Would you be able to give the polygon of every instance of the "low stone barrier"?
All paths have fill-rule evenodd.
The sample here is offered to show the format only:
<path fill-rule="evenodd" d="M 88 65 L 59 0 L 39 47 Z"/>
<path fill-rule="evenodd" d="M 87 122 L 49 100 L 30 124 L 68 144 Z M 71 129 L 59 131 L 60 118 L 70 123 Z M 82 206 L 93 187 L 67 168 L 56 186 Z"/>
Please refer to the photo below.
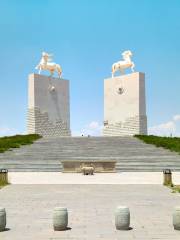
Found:
<path fill-rule="evenodd" d="M 61 162 L 63 166 L 63 172 L 66 173 L 82 173 L 82 169 L 85 167 L 93 167 L 95 173 L 108 173 L 115 172 L 115 168 L 116 162 L 115 160 L 97 160 L 91 161 L 73 160 L 63 160 L 65 161 L 61 161 Z"/>
<path fill-rule="evenodd" d="M 6 226 L 6 212 L 4 208 L 0 208 L 0 232 L 4 231 Z"/>
<path fill-rule="evenodd" d="M 175 207 L 173 213 L 173 225 L 175 230 L 180 230 L 180 207 Z"/>
<path fill-rule="evenodd" d="M 67 229 L 68 221 L 68 213 L 67 208 L 57 207 L 54 209 L 53 216 L 53 226 L 55 231 L 62 231 Z"/>
<path fill-rule="evenodd" d="M 129 230 L 130 224 L 130 212 L 128 207 L 124 206 L 118 206 L 116 210 L 115 211 L 115 225 L 117 230 Z"/>
<path fill-rule="evenodd" d="M 115 225 L 117 230 L 129 230 L 133 228 L 130 228 L 130 211 L 128 207 L 124 206 L 118 206 L 115 211 Z M 53 225 L 54 231 L 61 231 L 69 229 L 72 229 L 67 227 L 68 225 L 68 212 L 67 208 L 61 207 L 55 207 L 53 213 Z M 174 208 L 173 215 L 173 225 L 175 230 L 180 230 L 180 206 L 178 206 Z M 6 212 L 5 208 L 0 208 L 0 232 L 2 232 L 6 230 Z"/>

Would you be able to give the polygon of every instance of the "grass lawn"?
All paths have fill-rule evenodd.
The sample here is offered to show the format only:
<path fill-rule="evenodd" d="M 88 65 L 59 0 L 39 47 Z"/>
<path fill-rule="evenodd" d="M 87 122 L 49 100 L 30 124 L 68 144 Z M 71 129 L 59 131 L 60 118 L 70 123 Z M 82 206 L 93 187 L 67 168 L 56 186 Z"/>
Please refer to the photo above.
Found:
<path fill-rule="evenodd" d="M 180 193 L 180 185 L 173 185 L 171 186 L 172 192 L 173 193 Z"/>
<path fill-rule="evenodd" d="M 42 137 L 36 134 L 30 134 L 28 135 L 18 135 L 6 137 L 1 137 L 0 140 L 0 153 L 2 153 L 10 149 L 14 148 L 18 148 L 22 145 L 26 145 L 31 144 L 36 140 Z"/>
<path fill-rule="evenodd" d="M 162 147 L 166 149 L 168 149 L 172 151 L 178 152 L 180 155 L 180 138 L 176 137 L 163 137 L 151 135 L 135 135 L 136 138 L 138 138 L 148 144 L 153 144 L 158 147 Z"/>

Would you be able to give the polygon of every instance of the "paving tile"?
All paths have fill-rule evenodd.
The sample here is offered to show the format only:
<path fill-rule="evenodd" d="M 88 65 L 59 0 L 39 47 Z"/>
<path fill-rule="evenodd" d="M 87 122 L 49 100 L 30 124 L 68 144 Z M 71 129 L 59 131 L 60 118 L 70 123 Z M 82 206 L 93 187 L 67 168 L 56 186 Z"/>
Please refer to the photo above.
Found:
<path fill-rule="evenodd" d="M 171 193 L 170 189 L 159 185 L 103 185 L 76 185 L 10 185 L 0 190 L 0 206 L 5 207 L 7 211 L 7 227 L 11 230 L 0 233 L 0 239 L 5 240 L 60 240 L 90 240 L 141 240 L 148 240 L 152 239 L 167 240 L 175 240 L 180 239 L 180 231 L 174 231 L 172 224 L 172 210 L 175 205 L 180 205 L 180 195 Z M 61 232 L 54 232 L 52 225 L 52 220 L 53 208 L 57 206 L 67 206 L 69 213 L 69 224 L 70 230 Z M 114 210 L 119 205 L 126 205 L 130 208 L 131 214 L 131 224 L 132 230 L 126 231 L 120 231 L 115 229 L 114 218 Z"/>

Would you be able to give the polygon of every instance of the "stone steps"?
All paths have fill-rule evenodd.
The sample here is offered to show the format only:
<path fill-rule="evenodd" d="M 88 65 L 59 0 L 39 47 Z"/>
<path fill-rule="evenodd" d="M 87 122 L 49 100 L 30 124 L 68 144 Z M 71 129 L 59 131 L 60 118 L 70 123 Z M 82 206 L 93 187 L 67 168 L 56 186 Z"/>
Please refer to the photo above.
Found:
<path fill-rule="evenodd" d="M 6 163 L 14 161 L 22 163 L 33 162 L 39 162 L 48 163 L 46 164 L 53 162 L 53 163 L 62 161 L 63 160 L 78 160 L 85 161 L 108 160 L 115 160 L 118 162 L 125 162 L 129 163 L 129 161 L 134 162 L 148 162 L 146 163 L 155 162 L 160 162 L 161 164 L 162 160 L 165 162 L 173 161 L 174 162 L 179 163 L 180 161 L 178 157 L 175 158 L 174 156 L 172 157 L 167 156 L 159 157 L 160 156 L 152 157 L 147 158 L 147 156 L 141 157 L 143 156 L 137 157 L 113 157 L 71 157 L 57 158 L 53 158 L 49 157 L 49 159 L 41 157 L 35 157 L 35 156 L 27 158 L 23 158 L 22 156 L 18 158 L 4 158 L 0 160 L 0 163 Z"/>
<path fill-rule="evenodd" d="M 48 168 L 50 167 L 45 168 L 29 167 L 24 166 L 26 167 L 17 168 L 16 166 L 14 167 L 12 167 L 7 170 L 10 172 L 62 172 L 62 168 L 57 167 L 53 168 Z"/>
<path fill-rule="evenodd" d="M 61 137 L 57 138 L 44 138 L 40 139 L 31 145 L 27 145 L 17 149 L 0 154 L 0 168 L 6 168 L 10 171 L 29 171 L 45 172 L 50 171 L 54 172 L 62 170 L 61 160 L 80 160 L 84 161 L 107 160 L 117 160 L 116 169 L 118 171 L 161 171 L 165 168 L 170 168 L 174 170 L 180 171 L 180 155 L 161 148 L 157 148 L 152 145 L 146 144 L 139 140 L 133 137 Z"/>
<path fill-rule="evenodd" d="M 180 163 L 179 161 L 174 161 L 172 162 L 169 158 L 169 161 L 149 161 L 148 162 L 144 161 L 132 160 L 134 161 L 121 161 L 117 162 L 116 166 L 128 166 L 141 165 L 139 166 L 148 165 L 148 166 L 155 165 L 153 166 L 158 165 L 162 166 L 167 165 L 165 166 L 169 165 L 178 166 Z M 10 161 L 4 162 L 6 161 L 2 161 L 0 164 L 1 168 L 4 165 L 8 166 L 16 164 L 17 165 L 30 165 L 28 164 L 35 165 L 47 165 L 45 166 L 52 165 L 57 165 L 61 164 L 61 161 L 52 161 L 52 163 L 44 161 L 36 160 L 38 161 L 33 160 L 35 161 L 29 160 L 31 161 L 23 161 L 17 160 L 19 161 L 13 161 L 15 162 Z M 88 158 L 90 159 L 86 160 L 88 159 L 81 159 L 83 161 L 89 161 L 91 162 L 96 161 L 93 159 Z M 79 159 L 72 159 L 68 158 L 70 159 L 64 159 L 67 161 L 76 160 L 74 161 L 81 160 Z M 107 161 L 107 159 L 104 159 L 104 161 Z M 102 159 L 97 159 L 97 160 L 101 160 Z M 114 159 L 110 159 L 108 160 L 112 160 Z M 64 161 L 63 159 L 62 161 Z"/>
<path fill-rule="evenodd" d="M 128 165 L 130 166 L 117 166 L 116 169 L 117 172 L 127 172 L 125 171 L 132 172 L 140 171 L 143 172 L 161 172 L 165 169 L 167 168 L 172 170 L 173 171 L 180 171 L 180 167 L 178 166 L 160 166 L 162 165 L 157 166 L 153 165 L 154 166 L 146 166 L 140 165 L 134 166 Z"/>

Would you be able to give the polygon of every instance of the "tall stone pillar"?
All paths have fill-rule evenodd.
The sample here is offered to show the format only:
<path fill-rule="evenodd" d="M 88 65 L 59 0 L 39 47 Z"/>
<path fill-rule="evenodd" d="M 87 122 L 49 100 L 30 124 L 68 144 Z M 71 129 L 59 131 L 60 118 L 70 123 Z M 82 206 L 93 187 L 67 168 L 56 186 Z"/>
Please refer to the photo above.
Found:
<path fill-rule="evenodd" d="M 29 74 L 28 89 L 28 112 L 27 123 L 28 133 L 36 133 L 41 135 L 44 137 L 71 136 L 70 127 L 70 114 L 69 91 L 69 81 L 67 80 L 36 74 Z"/>
<path fill-rule="evenodd" d="M 118 136 L 140 134 L 147 134 L 147 121 L 146 110 L 145 87 L 145 74 L 140 72 L 133 73 L 107 79 L 104 80 L 104 122 L 103 135 L 108 136 Z"/>

